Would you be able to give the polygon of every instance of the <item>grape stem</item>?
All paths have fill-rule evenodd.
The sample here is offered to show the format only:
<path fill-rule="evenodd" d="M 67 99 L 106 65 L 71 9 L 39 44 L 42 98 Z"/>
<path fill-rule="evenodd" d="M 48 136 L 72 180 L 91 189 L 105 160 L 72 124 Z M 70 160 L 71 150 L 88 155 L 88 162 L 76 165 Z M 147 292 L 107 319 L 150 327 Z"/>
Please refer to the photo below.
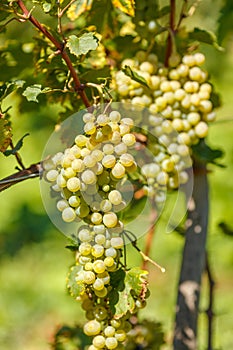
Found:
<path fill-rule="evenodd" d="M 168 38 L 166 54 L 165 59 L 165 66 L 168 67 L 168 62 L 173 50 L 173 38 L 175 31 L 175 23 L 176 5 L 176 1 L 174 0 L 170 0 L 170 19 L 169 30 L 169 34 Z"/>
<path fill-rule="evenodd" d="M 65 49 L 65 43 L 59 41 L 30 13 L 32 12 L 28 10 L 22 0 L 18 0 L 17 3 L 23 13 L 22 17 L 21 15 L 22 20 L 28 20 L 42 33 L 43 33 L 46 38 L 51 42 L 52 42 L 66 63 L 67 66 L 73 79 L 74 85 L 74 90 L 78 93 L 86 107 L 90 107 L 90 103 L 86 94 L 84 90 L 84 85 L 80 82 L 79 78 L 70 58 Z"/>
<path fill-rule="evenodd" d="M 124 231 L 125 236 L 129 239 L 133 247 L 139 252 L 142 257 L 144 261 L 149 262 L 156 267 L 162 272 L 164 273 L 166 271 L 164 267 L 161 266 L 153 260 L 143 252 L 142 251 L 137 245 L 137 242 L 136 237 L 132 232 L 128 231 Z"/>
<path fill-rule="evenodd" d="M 5 190 L 13 185 L 17 183 L 25 180 L 34 178 L 39 176 L 42 170 L 42 167 L 40 161 L 39 163 L 30 165 L 28 168 L 24 169 L 21 170 L 16 173 L 13 174 L 0 180 L 0 192 L 4 191 Z"/>

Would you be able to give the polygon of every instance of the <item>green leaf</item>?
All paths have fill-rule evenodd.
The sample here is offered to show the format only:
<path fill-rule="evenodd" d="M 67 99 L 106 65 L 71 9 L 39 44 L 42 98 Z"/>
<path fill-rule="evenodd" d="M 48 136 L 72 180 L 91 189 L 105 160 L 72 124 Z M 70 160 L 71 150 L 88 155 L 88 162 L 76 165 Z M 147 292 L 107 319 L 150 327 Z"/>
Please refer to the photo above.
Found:
<path fill-rule="evenodd" d="M 0 101 L 1 101 L 5 98 L 11 93 L 15 90 L 19 88 L 22 88 L 25 82 L 24 80 L 16 80 L 8 82 L 7 82 L 0 86 Z"/>
<path fill-rule="evenodd" d="M 149 88 L 149 86 L 147 84 L 146 80 L 136 72 L 131 69 L 131 67 L 126 65 L 123 69 L 122 67 L 122 71 L 128 76 L 132 79 Z"/>
<path fill-rule="evenodd" d="M 144 301 L 146 297 L 147 285 L 147 278 L 148 272 L 140 269 L 141 268 L 133 268 L 126 272 L 121 269 L 115 272 L 111 273 L 111 282 L 112 289 L 109 294 L 109 298 L 110 302 L 109 306 L 116 319 L 120 318 L 128 312 L 133 313 L 136 308 L 135 301 L 139 299 Z"/>
<path fill-rule="evenodd" d="M 224 49 L 218 45 L 217 39 L 214 33 L 209 31 L 205 30 L 195 27 L 193 31 L 189 33 L 189 39 L 197 41 L 208 44 L 215 47 L 217 49 L 221 51 Z"/>
<path fill-rule="evenodd" d="M 67 12 L 67 14 L 68 18 L 72 21 L 76 20 L 80 15 L 86 12 L 91 10 L 93 2 L 93 0 L 77 0 L 70 6 Z"/>
<path fill-rule="evenodd" d="M 233 19 L 233 1 L 231 0 L 226 0 L 224 1 L 224 5 L 222 8 L 220 12 L 221 14 L 218 21 L 219 23 L 218 31 L 217 32 L 217 36 L 220 43 L 222 43 L 225 37 L 226 37 L 230 34 L 233 33 L 233 25 L 232 27 Z"/>
<path fill-rule="evenodd" d="M 29 135 L 29 133 L 27 133 L 19 140 L 14 148 L 10 150 L 6 150 L 4 153 L 5 156 L 15 155 L 22 147 L 23 145 L 23 141 L 25 137 Z"/>
<path fill-rule="evenodd" d="M 78 57 L 81 55 L 86 54 L 90 51 L 96 49 L 98 45 L 98 40 L 94 33 L 90 32 L 89 33 L 85 33 L 80 37 L 73 35 L 70 36 L 67 41 L 67 46 L 72 54 L 73 54 Z"/>
<path fill-rule="evenodd" d="M 67 280 L 67 287 L 72 297 L 77 298 L 81 294 L 83 293 L 85 289 L 84 284 L 80 283 L 79 284 L 76 280 L 77 275 L 80 270 L 80 266 L 74 265 L 76 266 L 72 266 L 68 275 Z"/>
<path fill-rule="evenodd" d="M 133 0 L 112 0 L 112 2 L 113 6 L 123 12 L 132 17 L 134 17 L 135 13 L 135 1 Z"/>
<path fill-rule="evenodd" d="M 193 153 L 196 158 L 200 161 L 204 163 L 211 163 L 220 167 L 226 167 L 222 164 L 220 164 L 216 162 L 216 160 L 223 157 L 224 153 L 221 149 L 213 149 L 206 144 L 204 140 L 200 140 L 200 142 L 196 145 L 192 146 Z"/>
<path fill-rule="evenodd" d="M 156 12 L 154 17 L 155 19 L 160 18 L 170 13 L 170 6 L 168 5 L 169 6 L 165 6 L 158 11 Z"/>
<path fill-rule="evenodd" d="M 5 152 L 8 147 L 9 146 L 12 139 L 11 124 L 7 118 L 6 119 L 6 115 L 0 114 L 0 150 L 1 152 Z"/>
<path fill-rule="evenodd" d="M 39 102 L 37 98 L 42 92 L 42 86 L 39 84 L 35 84 L 31 86 L 28 86 L 24 91 L 22 95 L 25 96 L 28 101 Z"/>

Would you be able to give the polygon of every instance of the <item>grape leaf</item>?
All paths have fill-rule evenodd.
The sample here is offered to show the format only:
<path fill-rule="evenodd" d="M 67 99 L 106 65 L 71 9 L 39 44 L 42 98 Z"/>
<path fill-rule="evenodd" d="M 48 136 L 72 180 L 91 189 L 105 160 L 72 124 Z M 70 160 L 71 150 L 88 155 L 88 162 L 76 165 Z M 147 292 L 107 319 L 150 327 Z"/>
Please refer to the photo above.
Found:
<path fill-rule="evenodd" d="M 213 46 L 220 51 L 221 51 L 224 49 L 218 44 L 217 39 L 214 33 L 209 31 L 205 30 L 195 27 L 193 31 L 189 33 L 189 39 L 197 41 L 208 44 Z"/>
<path fill-rule="evenodd" d="M 77 35 L 72 35 L 68 38 L 67 42 L 67 46 L 72 54 L 73 54 L 78 57 L 83 54 L 87 54 L 89 51 L 94 50 L 97 48 L 98 44 L 98 40 L 94 33 L 90 32 L 89 33 L 85 33 L 80 37 L 75 36 Z"/>
<path fill-rule="evenodd" d="M 112 0 L 112 2 L 113 6 L 123 12 L 132 17 L 134 17 L 135 13 L 135 1 L 133 0 Z"/>
<path fill-rule="evenodd" d="M 78 283 L 76 280 L 77 275 L 80 270 L 80 266 L 74 265 L 76 266 L 72 266 L 68 275 L 67 280 L 67 287 L 72 297 L 77 298 L 81 294 L 84 292 L 85 288 L 83 283 Z"/>
<path fill-rule="evenodd" d="M 72 21 L 76 20 L 81 14 L 87 11 L 91 10 L 93 2 L 93 0 L 77 0 L 70 6 L 67 12 L 67 17 Z"/>
<path fill-rule="evenodd" d="M 28 101 L 39 102 L 37 98 L 42 92 L 42 86 L 39 84 L 35 84 L 31 86 L 28 86 L 24 91 L 22 95 L 25 96 Z"/>
<path fill-rule="evenodd" d="M 147 87 L 150 87 L 147 84 L 146 80 L 141 76 L 137 73 L 131 69 L 131 67 L 126 65 L 123 69 L 122 67 L 122 71 L 128 76 L 132 79 Z"/>
<path fill-rule="evenodd" d="M 132 313 L 135 311 L 135 301 L 138 299 L 144 300 L 146 295 L 147 287 L 147 278 L 148 272 L 140 269 L 141 268 L 133 268 L 125 272 L 121 268 L 115 272 L 111 273 L 111 282 L 112 289 L 109 294 L 109 298 L 110 302 L 109 306 L 116 319 L 118 319 L 127 313 L 128 311 Z"/>
<path fill-rule="evenodd" d="M 29 133 L 26 133 L 23 137 L 19 138 L 21 139 L 19 140 L 14 148 L 10 150 L 6 150 L 4 153 L 5 156 L 15 155 L 22 147 L 23 145 L 23 141 L 25 137 L 29 135 Z"/>
<path fill-rule="evenodd" d="M 0 114 L 0 150 L 1 152 L 5 152 L 8 147 L 10 143 L 12 138 L 11 125 L 11 124 L 7 118 L 2 114 Z"/>
<path fill-rule="evenodd" d="M 6 82 L 2 85 L 0 87 L 0 101 L 1 101 L 6 97 L 12 92 L 17 89 L 23 87 L 25 81 L 21 80 L 13 80 L 15 81 Z"/>
<path fill-rule="evenodd" d="M 206 144 L 204 140 L 200 140 L 200 142 L 196 145 L 192 146 L 193 153 L 196 158 L 200 161 L 206 163 L 211 163 L 220 167 L 225 167 L 224 165 L 217 162 L 216 160 L 223 157 L 224 153 L 221 149 L 213 149 Z"/>

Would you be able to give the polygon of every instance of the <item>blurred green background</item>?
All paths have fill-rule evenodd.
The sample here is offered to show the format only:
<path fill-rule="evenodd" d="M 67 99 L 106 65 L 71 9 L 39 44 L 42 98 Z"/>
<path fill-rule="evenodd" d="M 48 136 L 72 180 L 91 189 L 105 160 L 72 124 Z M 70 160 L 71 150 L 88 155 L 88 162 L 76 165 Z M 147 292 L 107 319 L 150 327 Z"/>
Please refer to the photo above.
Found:
<path fill-rule="evenodd" d="M 6 350 L 48 350 L 54 333 L 59 326 L 65 324 L 73 325 L 84 318 L 78 303 L 71 298 L 66 291 L 65 282 L 69 266 L 73 263 L 73 254 L 65 248 L 67 240 L 51 223 L 42 204 L 38 178 L 21 183 L 1 193 L 0 214 L 0 348 Z M 211 79 L 222 96 L 223 105 L 218 111 L 217 121 L 211 126 L 208 140 L 211 146 L 222 148 L 225 152 L 224 162 L 226 169 L 212 167 L 209 175 L 210 189 L 210 219 L 208 243 L 211 265 L 216 283 L 214 298 L 214 310 L 216 315 L 214 323 L 214 343 L 215 349 L 233 350 L 232 330 L 233 326 L 233 300 L 232 296 L 233 284 L 232 274 L 233 258 L 232 252 L 233 238 L 222 233 L 217 223 L 224 221 L 233 228 L 232 220 L 233 214 L 232 204 L 233 192 L 233 72 L 233 37 L 227 37 L 225 52 L 218 52 L 212 48 L 203 45 L 202 50 L 206 53 L 207 59 L 206 66 L 210 73 Z M 142 315 L 162 322 L 167 335 L 167 344 L 163 350 L 171 349 L 172 328 L 174 317 L 177 285 L 184 241 L 182 237 L 174 233 L 164 234 L 164 219 L 157 225 L 151 256 L 162 265 L 166 267 L 166 273 L 162 274 L 150 266 L 150 281 L 151 297 L 148 302 L 148 307 L 142 311 Z M 33 108 L 26 112 L 18 111 L 17 101 L 11 101 L 15 103 L 13 120 L 14 126 L 14 140 L 17 140 L 29 131 L 30 135 L 25 141 L 21 154 L 26 165 L 40 160 L 47 140 L 53 129 L 57 111 L 53 108 L 46 110 L 31 102 Z M 216 21 L 221 1 L 212 1 L 216 6 L 210 6 L 211 1 L 207 1 L 193 18 L 192 25 L 203 26 L 207 29 L 216 29 Z M 200 310 L 199 350 L 206 349 L 206 316 L 203 312 L 208 304 L 208 293 L 206 285 L 206 278 L 203 278 L 203 285 Z M 15 160 L 0 155 L 0 179 L 14 172 Z M 141 264 L 140 257 L 129 249 L 129 261 L 132 266 Z M 139 243 L 143 246 L 143 240 Z"/>

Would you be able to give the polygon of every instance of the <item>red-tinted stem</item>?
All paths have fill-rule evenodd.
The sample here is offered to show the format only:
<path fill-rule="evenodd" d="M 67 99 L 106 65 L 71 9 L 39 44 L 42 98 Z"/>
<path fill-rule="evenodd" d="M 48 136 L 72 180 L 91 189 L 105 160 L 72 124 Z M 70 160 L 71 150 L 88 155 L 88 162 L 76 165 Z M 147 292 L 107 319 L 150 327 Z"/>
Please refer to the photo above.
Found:
<path fill-rule="evenodd" d="M 22 0 L 18 0 L 17 2 L 25 17 L 25 19 L 27 19 L 46 37 L 51 41 L 59 52 L 66 63 L 67 66 L 73 79 L 75 91 L 79 94 L 83 102 L 86 107 L 90 107 L 90 103 L 88 99 L 81 83 L 79 79 L 76 71 L 69 56 L 66 51 L 64 45 L 64 43 L 57 40 L 34 16 L 32 16 L 30 12 L 26 7 L 23 1 Z"/>

